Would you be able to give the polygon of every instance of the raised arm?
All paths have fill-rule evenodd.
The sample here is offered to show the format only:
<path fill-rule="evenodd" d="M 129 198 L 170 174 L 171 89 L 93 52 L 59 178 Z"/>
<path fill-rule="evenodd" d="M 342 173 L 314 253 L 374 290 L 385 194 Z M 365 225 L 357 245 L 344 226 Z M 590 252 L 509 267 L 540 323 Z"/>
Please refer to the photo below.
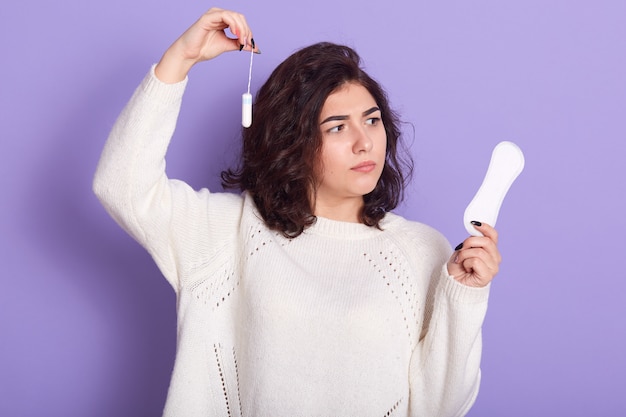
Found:
<path fill-rule="evenodd" d="M 236 210 L 232 205 L 240 202 L 231 195 L 209 194 L 207 190 L 196 192 L 183 182 L 168 179 L 165 170 L 165 155 L 175 128 L 189 69 L 196 63 L 213 58 L 226 51 L 239 50 L 239 40 L 228 38 L 223 30 L 229 27 L 243 39 L 253 35 L 241 14 L 212 8 L 197 21 L 166 51 L 161 60 L 143 80 L 115 122 L 103 150 L 93 182 L 94 192 L 111 216 L 152 255 L 167 279 L 177 289 L 181 273 L 176 256 L 196 256 L 188 248 L 198 248 L 210 236 L 212 245 L 216 245 L 224 233 L 212 230 L 213 224 L 229 225 Z M 205 248 L 205 254 L 210 254 L 210 249 Z"/>

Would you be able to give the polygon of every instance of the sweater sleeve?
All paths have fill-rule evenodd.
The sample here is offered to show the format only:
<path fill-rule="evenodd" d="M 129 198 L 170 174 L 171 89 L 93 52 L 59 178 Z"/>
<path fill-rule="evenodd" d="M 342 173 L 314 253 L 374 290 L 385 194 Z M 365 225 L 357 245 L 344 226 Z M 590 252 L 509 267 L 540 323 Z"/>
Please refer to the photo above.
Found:
<path fill-rule="evenodd" d="M 448 274 L 446 263 L 451 251 L 446 240 L 445 249 L 439 250 L 444 265 L 435 270 L 427 314 L 425 326 L 421 337 L 412 355 L 410 366 L 411 385 L 410 416 L 434 416 L 457 417 L 464 416 L 475 402 L 480 382 L 480 364 L 482 349 L 481 329 L 486 312 L 490 285 L 483 288 L 474 288 L 461 284 Z M 440 248 L 445 244 L 439 243 Z"/>
<path fill-rule="evenodd" d="M 212 194 L 206 189 L 196 192 L 184 182 L 167 178 L 165 170 L 165 155 L 175 128 L 187 80 L 174 84 L 165 84 L 156 78 L 153 66 L 136 90 L 116 121 L 107 140 L 99 161 L 93 183 L 94 192 L 113 219 L 149 252 L 170 284 L 178 291 L 182 277 L 189 274 L 186 270 L 201 262 L 206 262 L 224 239 L 233 234 L 232 224 L 242 206 L 242 197 L 224 193 Z"/>

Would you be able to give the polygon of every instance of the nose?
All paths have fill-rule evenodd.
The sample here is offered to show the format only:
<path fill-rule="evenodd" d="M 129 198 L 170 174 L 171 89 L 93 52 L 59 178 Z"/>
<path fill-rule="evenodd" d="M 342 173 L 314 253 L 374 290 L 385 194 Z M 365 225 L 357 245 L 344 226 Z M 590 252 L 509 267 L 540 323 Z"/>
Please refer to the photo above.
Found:
<path fill-rule="evenodd" d="M 353 149 L 353 153 L 366 153 L 371 151 L 373 146 L 373 142 L 364 128 L 360 128 L 355 130 L 355 135 Z"/>

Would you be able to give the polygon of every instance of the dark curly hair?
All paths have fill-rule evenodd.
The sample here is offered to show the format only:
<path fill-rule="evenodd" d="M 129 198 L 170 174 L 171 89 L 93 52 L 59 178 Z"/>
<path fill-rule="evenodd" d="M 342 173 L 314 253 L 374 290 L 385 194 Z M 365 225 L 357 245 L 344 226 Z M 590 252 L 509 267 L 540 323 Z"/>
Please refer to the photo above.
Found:
<path fill-rule="evenodd" d="M 359 84 L 368 90 L 380 108 L 387 137 L 386 161 L 380 178 L 374 190 L 364 197 L 364 206 L 359 216 L 361 222 L 369 226 L 379 227 L 379 223 L 387 212 L 395 208 L 403 198 L 405 185 L 412 172 L 413 164 L 407 152 L 399 156 L 398 149 L 400 136 L 399 119 L 389 105 L 387 95 L 380 85 L 361 68 L 359 55 L 349 47 L 326 42 L 322 42 L 304 48 L 291 55 L 276 68 L 256 95 L 254 109 L 254 121 L 251 127 L 243 130 L 243 147 L 239 167 L 221 172 L 223 187 L 249 192 L 253 198 L 257 208 L 267 226 L 289 238 L 297 237 L 317 220 L 313 214 L 313 203 L 310 198 L 315 189 L 315 171 L 320 159 L 322 143 L 319 119 L 322 108 L 328 96 L 348 82 Z"/>

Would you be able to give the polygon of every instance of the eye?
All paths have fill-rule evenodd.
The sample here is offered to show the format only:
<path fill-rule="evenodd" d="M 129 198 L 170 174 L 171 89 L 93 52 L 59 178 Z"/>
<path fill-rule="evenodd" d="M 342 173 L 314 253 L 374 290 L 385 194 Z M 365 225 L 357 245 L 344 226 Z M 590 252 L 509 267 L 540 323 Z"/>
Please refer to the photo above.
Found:
<path fill-rule="evenodd" d="M 366 120 L 366 124 L 374 126 L 378 125 L 381 121 L 381 118 L 379 117 L 371 117 L 373 118 L 369 118 Z"/>
<path fill-rule="evenodd" d="M 329 129 L 328 130 L 329 133 L 337 133 L 343 130 L 344 130 L 345 125 L 344 124 L 340 124 L 340 125 L 335 126 Z"/>

